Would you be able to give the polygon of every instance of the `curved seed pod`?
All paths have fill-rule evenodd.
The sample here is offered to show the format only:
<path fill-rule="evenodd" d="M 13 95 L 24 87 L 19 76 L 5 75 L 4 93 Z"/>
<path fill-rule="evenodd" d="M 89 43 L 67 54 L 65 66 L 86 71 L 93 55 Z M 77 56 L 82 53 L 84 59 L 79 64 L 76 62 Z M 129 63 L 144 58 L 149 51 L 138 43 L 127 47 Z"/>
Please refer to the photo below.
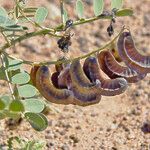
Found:
<path fill-rule="evenodd" d="M 51 77 L 52 84 L 57 88 L 59 88 L 58 81 L 58 77 L 60 73 L 58 72 L 54 72 Z"/>
<path fill-rule="evenodd" d="M 99 98 L 98 97 L 96 101 L 94 97 L 94 101 L 92 98 L 92 96 L 88 97 L 86 94 L 87 90 L 85 91 L 86 90 L 82 90 L 86 87 L 82 87 L 82 89 L 77 88 L 72 85 L 72 83 L 70 75 L 70 67 L 68 67 L 64 69 L 60 74 L 58 79 L 58 83 L 60 87 L 65 88 L 66 88 L 66 85 L 68 89 L 72 90 L 75 97 L 74 96 L 73 104 L 76 105 L 82 106 L 86 106 L 98 103 L 100 101 L 101 97 L 100 95 Z M 80 89 L 81 91 L 81 92 L 79 91 Z"/>
<path fill-rule="evenodd" d="M 82 69 L 80 62 L 77 60 L 73 61 L 72 63 L 69 71 L 71 80 L 71 85 L 69 82 L 69 87 L 73 93 L 75 98 L 74 100 L 75 104 L 83 106 L 91 105 L 97 103 L 101 100 L 101 90 L 97 88 L 100 85 L 96 84 L 92 84 L 89 80 L 85 75 Z"/>
<path fill-rule="evenodd" d="M 84 73 L 84 72 L 80 63 L 79 60 L 75 60 L 71 65 L 70 70 L 71 70 L 70 75 L 74 76 L 73 77 L 73 80 L 76 81 L 77 85 L 79 83 L 81 86 L 88 87 L 95 85 L 94 84 L 90 82 L 90 81 L 86 76 Z"/>
<path fill-rule="evenodd" d="M 117 62 L 122 62 L 122 60 L 119 55 L 117 50 L 115 49 L 111 49 L 111 52 Z"/>
<path fill-rule="evenodd" d="M 69 65 L 65 67 L 60 73 L 58 77 L 58 86 L 61 88 L 66 88 L 70 89 L 71 87 L 71 80 L 69 71 L 70 69 L 70 65 Z"/>
<path fill-rule="evenodd" d="M 59 89 L 55 88 L 51 82 L 50 77 L 50 75 L 48 67 L 44 66 L 41 66 L 38 70 L 36 76 L 36 86 L 43 97 L 49 101 L 53 103 L 60 104 L 72 104 L 72 100 L 73 100 L 72 96 L 72 92 L 66 89 Z"/>
<path fill-rule="evenodd" d="M 86 68 L 85 66 L 84 69 L 85 73 L 92 82 L 97 82 L 95 81 L 99 80 L 101 84 L 101 85 L 100 89 L 101 88 L 103 89 L 101 94 L 107 96 L 113 96 L 118 95 L 124 92 L 127 88 L 127 81 L 123 78 L 109 79 L 105 78 L 103 74 L 104 74 L 100 68 L 96 58 L 94 57 L 90 57 L 86 59 L 85 64 Z"/>
<path fill-rule="evenodd" d="M 106 51 L 101 51 L 98 56 L 98 60 L 100 65 L 100 67 L 104 72 L 105 73 L 111 78 L 113 79 L 116 78 L 121 77 L 126 79 L 129 83 L 133 83 L 137 82 L 145 77 L 147 75 L 142 75 L 137 73 L 136 71 L 132 70 L 128 67 L 122 65 L 117 62 L 114 57 L 111 53 L 111 52 L 104 50 Z"/>
<path fill-rule="evenodd" d="M 31 68 L 30 77 L 31 80 L 33 85 L 36 87 L 36 76 L 37 70 L 38 70 L 40 66 L 36 65 Z"/>
<path fill-rule="evenodd" d="M 130 35 L 125 38 L 124 48 L 125 48 L 126 53 L 129 57 L 129 58 L 140 66 L 144 67 L 145 68 L 150 71 L 150 56 L 145 56 L 139 53 L 135 46 L 135 44 L 133 40 L 131 33 Z"/>
<path fill-rule="evenodd" d="M 140 74 L 145 74 L 150 72 L 150 69 L 148 68 L 149 60 L 147 56 L 147 58 L 143 58 L 140 56 L 139 56 L 138 52 L 133 49 L 134 45 L 132 45 L 132 50 L 131 48 L 131 44 L 127 43 L 127 36 L 129 40 L 130 35 L 131 37 L 130 32 L 125 32 L 121 34 L 118 40 L 117 44 L 118 48 L 118 52 L 120 56 L 126 65 Z M 147 66 L 147 67 L 145 66 L 146 64 Z M 142 58 L 142 63 L 141 61 Z M 126 45 L 125 43 L 126 41 Z M 136 60 L 137 59 L 139 60 Z"/>
<path fill-rule="evenodd" d="M 122 60 L 119 55 L 118 53 L 117 46 L 115 42 L 114 42 L 110 45 L 110 49 L 109 47 L 111 54 L 112 52 L 113 57 L 114 55 L 115 60 L 117 60 L 117 62 L 122 62 Z"/>

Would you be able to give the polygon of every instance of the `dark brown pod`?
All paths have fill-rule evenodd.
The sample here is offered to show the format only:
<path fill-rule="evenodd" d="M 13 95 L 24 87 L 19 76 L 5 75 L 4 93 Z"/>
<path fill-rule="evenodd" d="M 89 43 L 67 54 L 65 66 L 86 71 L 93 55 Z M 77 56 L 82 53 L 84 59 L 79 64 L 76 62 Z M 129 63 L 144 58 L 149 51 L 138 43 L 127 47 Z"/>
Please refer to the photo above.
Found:
<path fill-rule="evenodd" d="M 120 56 L 126 65 L 140 74 L 143 74 L 150 73 L 150 56 L 144 56 L 139 53 L 136 48 L 134 42 L 130 33 L 131 32 L 123 32 L 120 36 L 118 40 L 117 47 L 118 45 L 118 52 Z"/>
<path fill-rule="evenodd" d="M 70 66 L 69 66 L 65 68 L 64 69 L 60 74 L 58 80 L 59 87 L 63 88 L 67 88 L 66 87 L 72 91 L 74 95 L 74 97 L 73 104 L 76 105 L 82 106 L 86 106 L 98 103 L 100 101 L 101 97 L 99 94 L 99 97 L 97 99 L 93 97 L 91 96 L 93 95 L 89 96 L 86 94 L 88 89 L 89 88 L 87 88 L 80 86 L 83 84 L 81 83 L 80 83 L 81 85 L 80 85 L 73 86 L 74 82 L 72 85 L 72 82 L 70 74 Z M 94 92 L 93 90 L 92 94 Z M 92 99 L 94 98 L 94 100 Z"/>
<path fill-rule="evenodd" d="M 54 86 L 51 81 L 50 78 L 50 73 L 48 67 L 44 66 L 40 66 L 36 74 L 36 86 L 39 91 L 44 98 L 49 101 L 53 103 L 59 104 L 63 104 L 67 105 L 68 104 L 72 104 L 73 96 L 71 91 L 66 89 L 59 89 L 55 87 Z"/>
<path fill-rule="evenodd" d="M 122 62 L 122 60 L 119 55 L 116 49 L 112 49 L 111 52 L 112 53 L 114 57 L 117 62 Z"/>
<path fill-rule="evenodd" d="M 69 70 L 70 70 L 70 65 L 69 65 L 65 67 L 60 73 L 58 77 L 58 86 L 61 88 L 66 88 L 70 89 L 71 81 Z"/>
<path fill-rule="evenodd" d="M 148 68 L 150 73 L 150 56 L 145 56 L 139 53 L 136 47 L 131 34 L 129 35 L 131 36 L 127 36 L 125 39 L 125 44 L 124 44 L 127 55 L 131 58 L 131 60 L 138 64 L 138 65 L 146 68 L 147 70 Z"/>
<path fill-rule="evenodd" d="M 137 82 L 145 77 L 147 75 L 143 75 L 139 74 L 135 71 L 130 69 L 129 67 L 121 65 L 121 64 L 116 61 L 113 55 L 109 51 L 105 50 L 106 51 L 101 51 L 98 55 L 98 59 L 100 66 L 100 67 L 104 72 L 105 73 L 111 78 L 113 79 L 116 78 L 121 77 L 126 79 L 129 83 L 133 83 Z"/>
<path fill-rule="evenodd" d="M 36 76 L 37 70 L 38 70 L 40 66 L 36 65 L 31 68 L 30 77 L 33 85 L 36 87 Z"/>
<path fill-rule="evenodd" d="M 71 84 L 69 82 L 69 87 L 73 93 L 75 98 L 74 100 L 75 104 L 79 105 L 84 106 L 90 105 L 98 103 L 101 99 L 101 90 L 97 88 L 100 85 L 91 83 L 89 79 L 88 79 L 84 73 L 80 63 L 79 60 L 74 60 L 76 61 L 73 61 L 70 67 L 69 74 L 70 72 Z"/>
<path fill-rule="evenodd" d="M 58 81 L 58 77 L 60 73 L 58 72 L 54 72 L 51 77 L 52 84 L 57 88 L 59 88 Z"/>
<path fill-rule="evenodd" d="M 101 87 L 100 88 L 102 89 L 101 94 L 107 96 L 113 96 L 118 95 L 122 93 L 127 89 L 127 85 L 128 85 L 126 80 L 123 78 L 109 79 L 105 77 L 103 72 L 100 68 L 97 60 L 95 57 L 90 57 L 85 60 L 84 67 L 83 66 L 84 71 L 87 76 L 91 81 L 91 82 L 95 82 L 94 83 L 98 81 L 101 83 Z"/>

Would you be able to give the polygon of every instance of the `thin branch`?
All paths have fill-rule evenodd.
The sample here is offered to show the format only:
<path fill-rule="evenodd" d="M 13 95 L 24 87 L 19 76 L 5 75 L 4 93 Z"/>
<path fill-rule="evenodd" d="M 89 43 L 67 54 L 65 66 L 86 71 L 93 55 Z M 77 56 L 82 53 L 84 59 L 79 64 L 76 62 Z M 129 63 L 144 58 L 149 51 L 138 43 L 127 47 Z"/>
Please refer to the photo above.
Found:
<path fill-rule="evenodd" d="M 5 74 L 5 75 L 9 88 L 10 91 L 13 99 L 15 100 L 15 98 L 12 86 L 11 85 L 10 81 L 7 70 L 5 62 L 3 56 L 3 54 L 1 54 L 1 58 L 2 66 L 4 67 L 5 71 L 4 70 Z"/>
<path fill-rule="evenodd" d="M 7 43 L 0 48 L 0 52 L 1 52 L 15 44 L 22 41 L 26 39 L 28 39 L 32 37 L 40 35 L 44 35 L 49 34 L 54 37 L 62 37 L 54 32 L 60 31 L 58 32 L 63 31 L 63 24 L 62 24 L 53 29 L 49 28 L 51 29 L 45 28 L 47 29 L 41 29 L 40 31 L 36 31 L 28 33 L 25 34 L 21 36 L 13 41 L 12 40 L 10 45 Z M 84 19 L 77 21 L 76 20 L 73 24 L 73 26 L 77 26 L 78 25 L 87 23 L 95 21 L 101 19 L 110 19 L 113 17 L 110 15 L 106 15 L 102 14 L 102 15 L 94 17 L 88 19 Z"/>
<path fill-rule="evenodd" d="M 50 34 L 51 36 L 58 37 L 62 37 L 59 35 L 51 33 L 48 29 L 43 29 L 45 30 L 42 30 L 34 32 L 27 33 L 12 41 L 11 42 L 10 46 L 7 42 L 4 46 L 3 45 L 0 49 L 0 53 L 4 51 L 6 49 L 14 45 L 15 44 L 20 42 L 26 39 L 28 39 L 35 36 L 43 35 Z"/>
<path fill-rule="evenodd" d="M 20 59 L 17 60 L 19 60 L 23 62 L 25 64 L 32 65 L 36 65 L 34 64 L 39 65 L 50 65 L 55 64 L 68 63 L 73 61 L 77 59 L 80 60 L 78 59 L 83 59 L 88 57 L 99 52 L 100 51 L 105 49 L 111 45 L 115 40 L 116 42 L 116 40 L 120 35 L 126 28 L 124 26 L 119 33 L 110 41 L 103 46 L 95 50 L 94 50 L 91 52 L 82 56 L 77 57 L 72 59 L 69 59 L 61 61 L 55 60 L 57 61 L 52 61 L 40 62 L 36 62 L 28 61 Z M 16 58 L 12 56 L 11 56 L 5 52 L 3 52 L 4 54 L 13 59 L 17 59 L 18 58 Z"/>
<path fill-rule="evenodd" d="M 61 16 L 62 24 L 64 25 L 65 24 L 64 15 L 64 0 L 60 0 L 60 4 Z"/>

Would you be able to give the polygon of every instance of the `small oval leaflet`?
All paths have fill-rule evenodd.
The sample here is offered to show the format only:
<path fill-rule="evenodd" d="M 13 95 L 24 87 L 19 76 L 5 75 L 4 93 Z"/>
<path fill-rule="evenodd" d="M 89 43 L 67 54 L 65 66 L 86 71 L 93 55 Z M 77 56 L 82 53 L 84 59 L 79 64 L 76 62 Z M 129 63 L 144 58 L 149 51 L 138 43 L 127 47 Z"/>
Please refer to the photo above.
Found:
<path fill-rule="evenodd" d="M 19 100 L 14 100 L 10 103 L 9 108 L 9 110 L 15 112 L 23 112 L 24 111 L 24 107 L 23 103 Z"/>
<path fill-rule="evenodd" d="M 77 0 L 76 3 L 76 11 L 79 18 L 83 18 L 84 7 L 83 4 L 82 0 Z"/>
<path fill-rule="evenodd" d="M 32 127 L 37 131 L 42 131 L 46 129 L 48 125 L 48 123 L 47 119 L 43 114 L 39 113 L 39 114 L 31 112 L 27 112 L 26 114 L 25 112 L 25 117 Z"/>
<path fill-rule="evenodd" d="M 25 73 L 19 73 L 15 75 L 11 78 L 13 84 L 24 84 L 29 82 L 30 81 L 30 77 L 29 74 Z"/>
<path fill-rule="evenodd" d="M 104 1 L 102 0 L 94 0 L 93 4 L 94 10 L 95 17 L 96 16 L 101 15 L 103 11 L 104 5 Z"/>
<path fill-rule="evenodd" d="M 25 111 L 31 112 L 38 113 L 42 112 L 44 110 L 45 106 L 44 102 L 41 101 L 41 100 L 33 98 L 29 98 L 31 99 L 27 99 L 23 100 L 24 108 L 25 106 Z"/>
<path fill-rule="evenodd" d="M 132 16 L 133 14 L 133 10 L 131 9 L 122 9 L 118 11 L 117 10 L 116 16 L 119 17 L 128 16 Z"/>
<path fill-rule="evenodd" d="M 111 8 L 114 9 L 112 8 L 121 9 L 123 4 L 123 0 L 111 0 Z"/>
<path fill-rule="evenodd" d="M 63 18 L 64 24 L 68 19 L 68 14 L 66 9 L 64 7 L 64 13 Z"/>
<path fill-rule="evenodd" d="M 0 97 L 1 101 L 3 101 L 5 104 L 5 108 L 7 108 L 11 102 L 12 100 L 11 101 L 10 96 L 4 95 Z"/>
<path fill-rule="evenodd" d="M 7 26 L 11 26 L 16 24 L 14 20 L 12 20 L 5 16 L 1 16 L 0 14 L 0 25 L 2 28 Z"/>
<path fill-rule="evenodd" d="M 0 120 L 4 119 L 6 116 L 3 112 L 0 112 Z"/>
<path fill-rule="evenodd" d="M 21 97 L 31 97 L 35 96 L 37 91 L 35 87 L 29 84 L 28 84 L 18 87 L 18 92 Z"/>
<path fill-rule="evenodd" d="M 21 117 L 21 113 L 16 111 L 17 112 L 13 111 L 5 110 L 4 113 L 6 117 L 14 119 L 19 119 Z"/>
<path fill-rule="evenodd" d="M 22 64 L 23 63 L 19 60 L 10 60 L 9 63 L 8 70 L 10 71 L 11 70 L 15 70 L 20 69 L 20 68 Z"/>
<path fill-rule="evenodd" d="M 0 7 L 0 15 L 3 16 L 8 17 L 7 11 L 2 7 Z"/>
<path fill-rule="evenodd" d="M 37 9 L 35 15 L 35 19 L 36 23 L 39 23 L 40 24 L 44 22 L 48 14 L 48 10 L 44 7 L 41 7 Z"/>
<path fill-rule="evenodd" d="M 6 106 L 4 101 L 1 99 L 0 100 L 0 110 L 6 109 L 5 108 Z"/>
<path fill-rule="evenodd" d="M 0 80 L 6 80 L 6 78 L 4 68 L 2 65 L 0 68 Z"/>

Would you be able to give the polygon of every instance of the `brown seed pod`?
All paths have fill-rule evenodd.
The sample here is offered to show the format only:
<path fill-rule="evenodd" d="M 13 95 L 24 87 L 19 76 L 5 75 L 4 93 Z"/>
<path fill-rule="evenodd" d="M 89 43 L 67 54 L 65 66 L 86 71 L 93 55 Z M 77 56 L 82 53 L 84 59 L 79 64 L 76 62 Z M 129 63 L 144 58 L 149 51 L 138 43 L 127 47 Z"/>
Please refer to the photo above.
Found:
<path fill-rule="evenodd" d="M 73 97 L 72 96 L 72 92 L 70 90 L 64 89 L 57 89 L 52 83 L 50 79 L 50 73 L 48 67 L 44 66 L 40 66 L 36 74 L 36 86 L 39 91 L 44 98 L 53 103 L 59 104 L 63 104 L 67 105 L 68 104 L 72 104 Z"/>
<path fill-rule="evenodd" d="M 101 88 L 102 89 L 101 94 L 107 96 L 113 96 L 118 95 L 122 93 L 127 89 L 127 85 L 128 85 L 126 80 L 124 78 L 108 79 L 104 77 L 104 74 L 100 68 L 97 60 L 95 57 L 90 57 L 85 60 L 84 66 L 83 68 L 85 73 L 90 80 L 95 83 L 95 82 L 100 81 L 101 85 L 100 89 Z"/>
<path fill-rule="evenodd" d="M 96 84 L 92 84 L 89 80 L 85 75 L 83 71 L 80 63 L 79 60 L 74 60 L 71 65 L 69 70 L 70 78 L 69 83 L 67 83 L 67 85 L 73 93 L 75 98 L 73 103 L 81 106 L 85 106 L 94 104 L 98 103 L 101 99 L 101 90 L 97 88 L 99 86 Z M 71 79 L 71 83 L 70 81 Z"/>
<path fill-rule="evenodd" d="M 99 94 L 99 99 L 98 97 L 96 101 L 94 97 L 94 100 L 92 99 L 94 95 L 93 96 L 91 95 L 89 96 L 86 94 L 88 89 L 87 89 L 84 87 L 81 88 L 80 86 L 80 89 L 73 86 L 72 83 L 70 75 L 70 69 L 69 67 L 65 69 L 62 74 L 61 73 L 58 79 L 58 82 L 59 86 L 64 87 L 66 87 L 72 91 L 73 91 L 75 98 L 74 96 L 73 104 L 76 105 L 82 106 L 86 106 L 98 103 L 100 101 L 101 97 Z"/>
<path fill-rule="evenodd" d="M 69 65 L 65 67 L 60 73 L 58 77 L 58 86 L 61 88 L 66 88 L 70 89 L 71 84 L 71 80 L 69 71 L 70 69 L 70 65 Z"/>
<path fill-rule="evenodd" d="M 52 84 L 57 88 L 59 88 L 58 81 L 58 77 L 60 73 L 58 72 L 54 72 L 51 77 Z"/>
<path fill-rule="evenodd" d="M 145 56 L 139 53 L 136 47 L 132 37 L 131 32 L 129 37 L 128 35 L 125 39 L 125 44 L 124 44 L 127 55 L 131 58 L 131 60 L 138 64 L 140 66 L 144 67 L 149 70 L 150 73 L 150 56 Z"/>
<path fill-rule="evenodd" d="M 36 87 L 36 76 L 37 70 L 38 70 L 40 66 L 36 65 L 31 68 L 30 77 L 33 85 Z"/>
<path fill-rule="evenodd" d="M 99 102 L 101 98 L 100 94 L 100 90 L 97 90 L 96 86 L 89 81 L 86 76 L 85 76 L 80 63 L 78 62 L 80 61 L 74 61 L 71 65 L 71 66 L 69 65 L 66 67 L 64 69 L 60 74 L 58 78 L 58 83 L 60 87 L 65 87 L 65 86 L 72 91 L 73 91 L 74 96 L 74 100 L 73 103 L 77 105 L 84 106 L 86 106 L 94 104 Z M 90 94 L 89 92 L 90 90 Z"/>
<path fill-rule="evenodd" d="M 136 48 L 134 42 L 130 33 L 131 32 L 123 32 L 120 36 L 118 40 L 118 44 L 117 42 L 118 47 L 118 51 L 120 56 L 127 66 L 128 66 L 132 69 L 139 73 L 139 74 L 143 74 L 150 73 L 150 56 L 144 56 L 139 53 Z"/>
<path fill-rule="evenodd" d="M 137 82 L 142 79 L 146 76 L 145 74 L 143 75 L 137 73 L 136 71 L 132 70 L 128 67 L 122 65 L 117 62 L 112 54 L 107 50 L 103 51 L 101 51 L 98 56 L 98 60 L 100 65 L 100 67 L 109 77 L 113 79 L 116 78 L 121 77 L 126 79 L 129 83 L 133 83 Z"/>

